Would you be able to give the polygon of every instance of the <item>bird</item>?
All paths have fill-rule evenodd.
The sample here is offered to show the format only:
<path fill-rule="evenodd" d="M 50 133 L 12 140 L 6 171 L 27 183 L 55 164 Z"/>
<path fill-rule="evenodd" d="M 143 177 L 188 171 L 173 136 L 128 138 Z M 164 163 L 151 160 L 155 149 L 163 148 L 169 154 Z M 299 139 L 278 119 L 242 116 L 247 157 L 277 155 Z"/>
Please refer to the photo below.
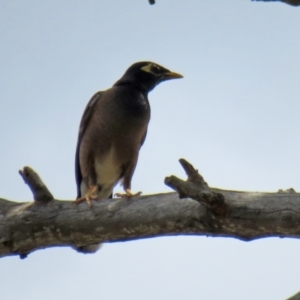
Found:
<path fill-rule="evenodd" d="M 125 194 L 118 193 L 117 196 L 129 198 L 140 195 L 140 193 L 131 193 L 131 182 L 138 160 L 139 151 L 146 138 L 148 125 L 150 120 L 150 106 L 147 94 L 163 81 L 184 77 L 180 74 L 173 72 L 156 63 L 148 61 L 141 61 L 133 64 L 127 69 L 122 77 L 110 88 L 104 91 L 100 91 L 94 94 L 86 106 L 80 123 L 75 158 L 75 173 L 77 189 L 77 198 L 74 202 L 78 204 L 85 201 L 91 206 L 91 200 L 99 200 L 113 197 L 113 189 L 119 182 L 123 187 Z"/>

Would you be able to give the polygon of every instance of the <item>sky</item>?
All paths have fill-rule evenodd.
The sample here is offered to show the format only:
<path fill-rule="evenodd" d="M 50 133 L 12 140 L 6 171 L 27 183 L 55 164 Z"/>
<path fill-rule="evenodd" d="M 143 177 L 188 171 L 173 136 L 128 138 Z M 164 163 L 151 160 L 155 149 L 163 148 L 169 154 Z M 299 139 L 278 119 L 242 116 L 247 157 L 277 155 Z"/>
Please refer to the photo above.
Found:
<path fill-rule="evenodd" d="M 162 83 L 149 94 L 152 114 L 146 141 L 140 152 L 139 160 L 132 183 L 132 191 L 142 191 L 145 195 L 171 191 L 164 183 L 164 178 L 172 174 L 185 179 L 185 175 L 178 162 L 178 158 L 185 158 L 195 166 L 211 187 L 235 190 L 272 192 L 293 187 L 296 191 L 300 191 L 300 141 L 300 101 L 300 68 L 299 9 L 277 2 L 253 2 L 249 0 L 163 0 L 157 0 L 155 5 L 149 5 L 147 0 L 135 1 L 88 0 L 16 1 L 0 0 L 0 91 L 0 164 L 1 168 L 0 197 L 20 202 L 32 201 L 31 193 L 17 172 L 26 164 L 35 169 L 57 199 L 76 199 L 74 160 L 78 127 L 85 105 L 95 92 L 109 88 L 133 62 L 149 60 L 184 75 L 183 79 Z M 31 253 L 25 261 L 13 256 L 0 259 L 0 281 L 1 299 L 10 300 L 96 299 L 111 300 L 117 299 L 146 300 L 158 299 L 253 300 L 267 299 L 282 300 L 299 291 L 300 242 L 295 239 L 268 238 L 250 242 L 244 242 L 231 238 L 184 237 L 180 236 L 148 239 L 106 244 L 94 255 L 79 254 L 70 248 L 51 248 Z"/>

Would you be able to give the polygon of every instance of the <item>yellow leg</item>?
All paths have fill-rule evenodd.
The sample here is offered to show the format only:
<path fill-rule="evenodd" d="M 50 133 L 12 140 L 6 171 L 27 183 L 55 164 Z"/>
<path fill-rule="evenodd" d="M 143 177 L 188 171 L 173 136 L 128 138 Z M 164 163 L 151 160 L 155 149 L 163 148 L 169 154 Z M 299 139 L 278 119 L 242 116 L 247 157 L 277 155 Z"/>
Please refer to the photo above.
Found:
<path fill-rule="evenodd" d="M 128 198 L 137 197 L 141 195 L 142 193 L 143 192 L 138 192 L 133 194 L 130 190 L 131 189 L 127 189 L 126 188 L 125 193 L 116 193 L 115 196 L 123 198 Z"/>
<path fill-rule="evenodd" d="M 77 199 L 74 202 L 74 204 L 78 204 L 84 201 L 86 201 L 89 206 L 91 207 L 92 203 L 91 204 L 91 200 L 96 200 L 98 196 L 97 195 L 93 195 L 97 189 L 97 186 L 91 186 L 88 190 L 85 196 Z"/>

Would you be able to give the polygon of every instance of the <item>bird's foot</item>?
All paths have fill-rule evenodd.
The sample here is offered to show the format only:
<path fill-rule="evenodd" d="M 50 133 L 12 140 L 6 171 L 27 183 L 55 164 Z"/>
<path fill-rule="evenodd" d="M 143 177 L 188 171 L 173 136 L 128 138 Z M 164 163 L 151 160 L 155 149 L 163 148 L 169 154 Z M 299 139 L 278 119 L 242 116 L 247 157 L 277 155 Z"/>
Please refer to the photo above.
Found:
<path fill-rule="evenodd" d="M 141 195 L 142 193 L 141 191 L 133 194 L 130 190 L 131 189 L 127 189 L 126 188 L 125 193 L 116 193 L 115 196 L 123 198 L 128 198 L 137 197 Z"/>
<path fill-rule="evenodd" d="M 95 195 L 94 194 L 97 189 L 97 186 L 91 186 L 85 196 L 80 198 L 77 198 L 73 203 L 77 205 L 78 204 L 82 202 L 86 201 L 90 208 L 92 206 L 92 202 L 90 201 L 95 200 L 97 200 L 99 196 Z"/>

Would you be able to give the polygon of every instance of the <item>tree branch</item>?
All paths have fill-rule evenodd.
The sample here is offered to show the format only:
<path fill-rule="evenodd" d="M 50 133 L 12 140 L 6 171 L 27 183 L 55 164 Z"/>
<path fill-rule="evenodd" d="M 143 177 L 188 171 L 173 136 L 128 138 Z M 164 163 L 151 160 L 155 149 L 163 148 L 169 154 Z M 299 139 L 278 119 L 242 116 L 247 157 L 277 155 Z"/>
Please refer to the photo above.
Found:
<path fill-rule="evenodd" d="M 161 236 L 186 235 L 234 237 L 246 241 L 264 237 L 300 237 L 300 194 L 296 193 L 291 189 L 287 192 L 269 193 L 245 192 L 222 190 L 209 188 L 202 177 L 188 162 L 181 160 L 189 179 L 185 182 L 173 176 L 166 178 L 166 182 L 177 189 L 180 193 L 180 197 L 175 193 L 160 194 L 128 199 L 110 199 L 93 202 L 92 209 L 85 202 L 78 205 L 73 204 L 73 200 L 69 201 L 50 200 L 50 193 L 40 179 L 38 189 L 34 184 L 30 186 L 37 200 L 31 203 L 17 203 L 0 198 L 0 257 L 11 255 L 19 255 L 22 259 L 29 253 L 39 249 L 57 246 L 67 246 L 76 247 L 103 242 L 112 242 Z M 39 194 L 40 189 L 45 191 Z"/>
<path fill-rule="evenodd" d="M 281 2 L 294 6 L 299 6 L 300 4 L 300 0 L 253 0 L 251 1 L 256 1 L 271 2 Z"/>
<path fill-rule="evenodd" d="M 292 296 L 285 300 L 299 300 L 300 298 L 300 292 L 296 293 L 296 294 Z"/>
<path fill-rule="evenodd" d="M 253 0 L 251 1 L 256 1 L 271 2 L 283 2 L 290 5 L 295 6 L 299 6 L 300 4 L 300 0 Z M 151 5 L 155 4 L 155 0 L 148 0 L 150 5 Z"/>

